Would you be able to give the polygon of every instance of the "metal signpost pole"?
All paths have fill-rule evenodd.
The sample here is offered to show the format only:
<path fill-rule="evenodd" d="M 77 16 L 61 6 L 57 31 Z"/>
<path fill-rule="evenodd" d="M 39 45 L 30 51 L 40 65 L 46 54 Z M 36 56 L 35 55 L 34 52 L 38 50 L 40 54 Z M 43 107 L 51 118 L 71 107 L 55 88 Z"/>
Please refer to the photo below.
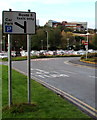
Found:
<path fill-rule="evenodd" d="M 30 62 L 30 44 L 31 46 L 30 41 L 30 35 L 27 34 L 27 47 L 28 55 L 28 59 L 27 63 L 29 64 L 27 64 L 28 70 L 28 79 L 27 83 L 28 93 L 28 102 L 30 105 L 31 101 L 31 78 L 30 73 L 31 75 Z"/>
<path fill-rule="evenodd" d="M 12 102 L 12 71 L 11 58 L 11 36 L 12 35 L 8 34 L 8 79 L 9 77 L 8 82 L 8 87 L 9 101 L 9 108 L 11 106 Z"/>

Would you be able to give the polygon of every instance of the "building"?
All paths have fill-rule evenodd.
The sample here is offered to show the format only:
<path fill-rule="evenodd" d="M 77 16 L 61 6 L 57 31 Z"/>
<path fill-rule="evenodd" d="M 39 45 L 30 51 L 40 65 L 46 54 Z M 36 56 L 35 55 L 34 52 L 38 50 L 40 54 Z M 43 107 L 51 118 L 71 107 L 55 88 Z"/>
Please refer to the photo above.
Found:
<path fill-rule="evenodd" d="M 53 27 L 57 27 L 55 26 L 61 25 L 61 23 L 53 20 L 49 20 L 46 24 L 46 26 Z"/>
<path fill-rule="evenodd" d="M 69 22 L 65 21 L 59 22 L 53 20 L 49 20 L 46 24 L 48 26 L 53 27 L 57 27 L 59 25 L 66 26 L 64 27 L 68 28 L 80 31 L 83 30 L 83 31 L 87 29 L 87 22 Z"/>

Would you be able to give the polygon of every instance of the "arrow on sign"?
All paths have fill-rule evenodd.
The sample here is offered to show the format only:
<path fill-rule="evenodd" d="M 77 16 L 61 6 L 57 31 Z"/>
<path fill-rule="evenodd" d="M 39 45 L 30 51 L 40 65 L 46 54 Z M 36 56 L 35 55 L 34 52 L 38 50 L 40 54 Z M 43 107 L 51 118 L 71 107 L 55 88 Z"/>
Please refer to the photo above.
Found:
<path fill-rule="evenodd" d="M 24 33 L 26 33 L 26 21 L 24 21 L 24 26 L 17 22 L 15 22 L 16 25 L 23 29 L 24 29 Z"/>

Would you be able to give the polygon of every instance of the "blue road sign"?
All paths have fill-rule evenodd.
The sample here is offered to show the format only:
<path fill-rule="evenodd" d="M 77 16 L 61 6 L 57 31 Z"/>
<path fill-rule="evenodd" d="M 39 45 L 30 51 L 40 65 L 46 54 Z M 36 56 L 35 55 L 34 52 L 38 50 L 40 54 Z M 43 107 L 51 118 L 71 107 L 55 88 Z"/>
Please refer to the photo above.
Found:
<path fill-rule="evenodd" d="M 5 32 L 12 32 L 12 26 L 5 26 Z"/>

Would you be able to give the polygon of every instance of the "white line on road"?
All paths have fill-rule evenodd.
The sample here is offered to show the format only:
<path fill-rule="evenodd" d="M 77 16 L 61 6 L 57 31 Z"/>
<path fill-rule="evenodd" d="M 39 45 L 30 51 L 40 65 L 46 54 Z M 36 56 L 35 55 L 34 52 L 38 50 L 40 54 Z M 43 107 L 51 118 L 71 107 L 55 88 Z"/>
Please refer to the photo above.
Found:
<path fill-rule="evenodd" d="M 40 75 L 34 75 L 42 78 L 46 78 L 44 76 Z"/>
<path fill-rule="evenodd" d="M 49 76 L 44 74 L 45 77 L 51 77 Z"/>
<path fill-rule="evenodd" d="M 36 70 L 44 73 L 49 74 L 49 72 L 39 69 L 34 69 Z"/>
<path fill-rule="evenodd" d="M 88 77 L 97 78 L 96 76 L 90 76 Z"/>

